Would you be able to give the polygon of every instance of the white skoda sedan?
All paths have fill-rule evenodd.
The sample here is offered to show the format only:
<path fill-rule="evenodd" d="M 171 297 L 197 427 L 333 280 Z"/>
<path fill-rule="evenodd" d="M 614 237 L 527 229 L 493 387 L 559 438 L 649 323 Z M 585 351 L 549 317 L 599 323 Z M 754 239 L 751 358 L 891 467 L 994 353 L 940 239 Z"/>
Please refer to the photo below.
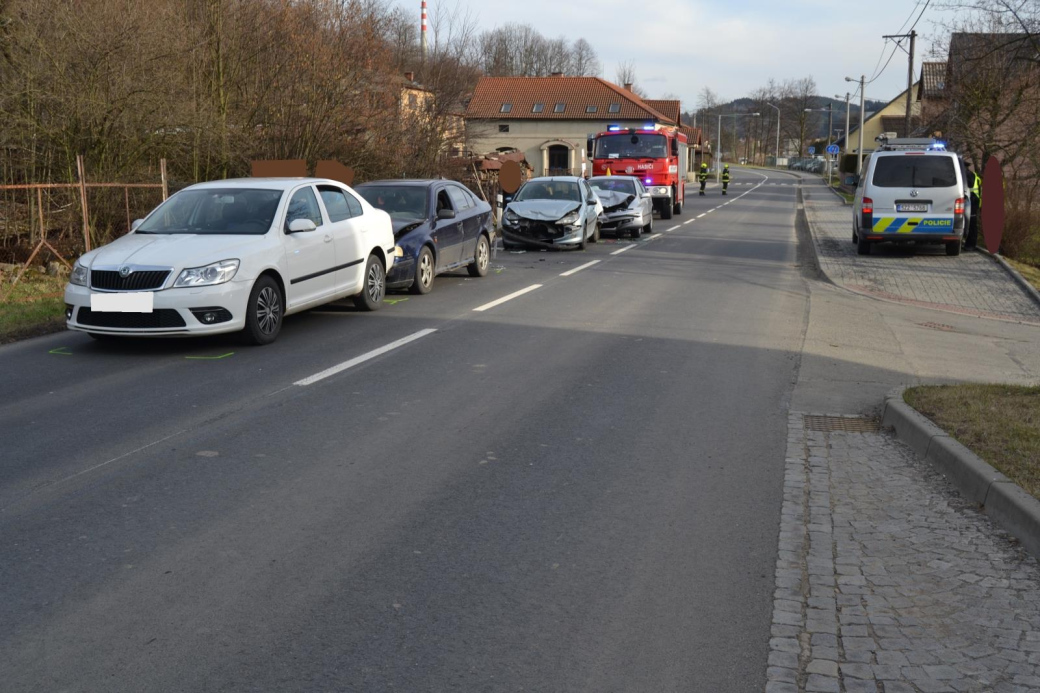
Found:
<path fill-rule="evenodd" d="M 145 336 L 199 335 L 241 331 L 249 344 L 268 344 L 276 339 L 286 315 L 349 296 L 360 310 L 378 310 L 384 297 L 386 273 L 394 261 L 395 244 L 390 217 L 341 183 L 323 179 L 252 178 L 201 183 L 178 191 L 145 218 L 134 222 L 129 234 L 83 255 L 76 263 L 65 292 L 67 327 L 99 337 L 122 335 Z"/>

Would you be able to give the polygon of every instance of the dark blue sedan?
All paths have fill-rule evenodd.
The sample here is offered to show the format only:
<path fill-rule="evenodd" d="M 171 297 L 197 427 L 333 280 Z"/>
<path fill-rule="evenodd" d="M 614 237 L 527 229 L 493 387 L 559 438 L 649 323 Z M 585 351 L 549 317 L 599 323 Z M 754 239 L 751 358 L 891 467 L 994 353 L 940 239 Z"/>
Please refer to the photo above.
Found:
<path fill-rule="evenodd" d="M 445 180 L 383 180 L 356 185 L 354 189 L 375 207 L 390 214 L 397 247 L 397 258 L 387 277 L 387 288 L 407 288 L 414 293 L 425 294 L 431 290 L 434 278 L 438 274 L 466 266 L 471 276 L 481 277 L 487 274 L 494 230 L 490 206 L 457 182 Z"/>

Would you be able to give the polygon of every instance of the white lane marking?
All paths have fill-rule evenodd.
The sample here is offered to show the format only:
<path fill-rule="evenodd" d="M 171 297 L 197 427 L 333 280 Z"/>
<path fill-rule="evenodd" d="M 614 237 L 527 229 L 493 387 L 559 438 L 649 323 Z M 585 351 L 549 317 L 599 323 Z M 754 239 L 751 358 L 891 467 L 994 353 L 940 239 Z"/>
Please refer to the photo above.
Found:
<path fill-rule="evenodd" d="M 652 240 L 661 237 L 661 233 L 655 233 L 647 237 L 647 240 Z"/>
<path fill-rule="evenodd" d="M 584 264 L 568 271 L 560 274 L 559 276 L 563 277 L 567 277 L 579 272 L 584 269 L 588 268 L 600 262 L 600 260 L 594 260 Z"/>
<path fill-rule="evenodd" d="M 676 225 L 666 230 L 666 232 L 670 232 L 680 228 L 681 225 Z"/>
<path fill-rule="evenodd" d="M 682 224 L 687 224 L 691 223 L 695 221 L 696 220 L 692 218 L 687 220 Z"/>
<path fill-rule="evenodd" d="M 302 386 L 310 385 L 400 347 L 437 331 L 436 329 L 428 328 L 417 332 L 356 357 L 296 382 L 293 385 Z"/>
<path fill-rule="evenodd" d="M 714 207 L 713 209 L 709 209 L 705 214 L 709 214 L 715 211 Z"/>
<path fill-rule="evenodd" d="M 473 309 L 474 312 L 482 312 L 532 291 L 542 287 L 542 284 L 535 284 L 520 290 L 496 300 Z"/>
<path fill-rule="evenodd" d="M 706 214 L 707 213 L 703 213 L 699 215 L 695 218 L 699 219 L 705 216 Z"/>
<path fill-rule="evenodd" d="M 609 254 L 613 255 L 617 255 L 636 247 L 636 244 L 632 244 L 623 247 L 614 251 Z"/>

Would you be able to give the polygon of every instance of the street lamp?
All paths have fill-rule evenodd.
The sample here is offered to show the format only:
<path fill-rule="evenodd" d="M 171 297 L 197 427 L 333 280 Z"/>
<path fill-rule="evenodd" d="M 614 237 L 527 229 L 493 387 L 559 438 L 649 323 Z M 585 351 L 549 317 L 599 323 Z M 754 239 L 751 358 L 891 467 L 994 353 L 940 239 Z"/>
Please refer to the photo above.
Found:
<path fill-rule="evenodd" d="M 775 160 L 774 165 L 778 167 L 779 153 L 780 125 L 780 114 L 781 116 L 780 108 L 770 103 L 766 103 L 766 104 L 777 111 L 777 130 L 776 141 Z"/>
<path fill-rule="evenodd" d="M 846 114 L 844 134 L 845 134 L 845 146 L 843 149 L 843 153 L 847 154 L 850 119 L 850 100 L 851 94 L 847 92 L 844 97 L 846 104 Z M 835 98 L 839 99 L 843 97 L 836 95 Z"/>
<path fill-rule="evenodd" d="M 863 139 L 864 117 L 865 95 L 865 75 L 861 75 L 859 82 L 859 87 L 861 100 L 859 114 L 858 158 L 857 167 L 857 177 L 861 175 L 863 160 Z M 845 82 L 855 82 L 856 80 L 850 77 L 845 77 Z"/>
<path fill-rule="evenodd" d="M 831 139 L 833 132 L 833 115 L 832 102 L 828 102 L 826 109 L 822 108 L 816 109 L 806 108 L 804 112 L 829 112 L 828 125 L 827 146 L 830 147 L 831 143 Z M 827 161 L 828 185 L 830 185 L 831 173 L 831 155 L 828 151 L 827 156 Z"/>
<path fill-rule="evenodd" d="M 721 136 L 721 120 L 724 115 L 728 117 L 735 117 L 733 118 L 744 116 L 759 117 L 761 113 L 755 112 L 753 113 L 742 113 L 718 114 L 718 127 L 717 134 L 718 150 L 716 154 L 717 159 L 716 166 L 716 182 L 718 183 L 721 173 L 721 159 L 722 155 Z"/>

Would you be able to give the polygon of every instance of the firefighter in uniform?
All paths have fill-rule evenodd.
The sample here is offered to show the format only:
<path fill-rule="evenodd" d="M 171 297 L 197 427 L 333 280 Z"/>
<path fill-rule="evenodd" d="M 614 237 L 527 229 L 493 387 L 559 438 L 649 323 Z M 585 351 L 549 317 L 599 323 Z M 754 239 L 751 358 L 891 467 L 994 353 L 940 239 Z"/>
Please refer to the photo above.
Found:
<path fill-rule="evenodd" d="M 700 188 L 699 195 L 704 197 L 705 193 L 705 189 L 708 177 L 708 167 L 706 163 L 702 162 L 700 168 L 698 175 L 698 179 L 700 184 Z"/>
<path fill-rule="evenodd" d="M 722 195 L 727 195 L 727 191 L 728 185 L 730 181 L 730 173 L 728 165 L 724 165 L 724 168 L 721 175 L 722 189 Z"/>
<path fill-rule="evenodd" d="M 977 244 L 980 218 L 981 214 L 981 188 L 982 180 L 980 176 L 972 170 L 972 164 L 966 161 L 965 166 L 967 182 L 970 191 L 971 213 L 969 224 L 969 230 L 965 245 L 965 248 L 975 248 Z"/>

